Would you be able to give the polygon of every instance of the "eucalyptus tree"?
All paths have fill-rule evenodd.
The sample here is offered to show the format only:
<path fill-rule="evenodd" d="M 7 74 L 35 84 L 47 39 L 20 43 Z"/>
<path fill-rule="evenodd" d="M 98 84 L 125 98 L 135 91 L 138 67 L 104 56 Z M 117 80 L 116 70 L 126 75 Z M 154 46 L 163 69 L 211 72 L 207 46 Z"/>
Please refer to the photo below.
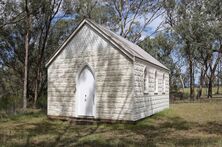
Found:
<path fill-rule="evenodd" d="M 198 1 L 198 2 L 194 8 L 194 12 L 193 17 L 196 19 L 193 23 L 194 28 L 193 35 L 193 48 L 195 48 L 195 59 L 200 65 L 200 72 L 201 70 L 200 79 L 200 96 L 202 92 L 201 88 L 203 84 L 203 81 L 204 77 L 208 77 L 208 97 L 211 98 L 213 93 L 212 88 L 215 81 L 215 73 L 221 59 L 222 44 L 221 38 L 222 34 L 221 23 L 221 16 L 219 15 L 221 10 L 219 9 L 222 4 L 221 2 L 217 0 L 213 1 L 205 0 L 201 0 L 203 1 Z"/>
<path fill-rule="evenodd" d="M 23 97 L 23 109 L 26 109 L 27 107 L 27 99 L 28 83 L 28 70 L 29 66 L 28 68 L 29 60 L 29 43 L 31 28 L 31 16 L 30 7 L 29 9 L 30 5 L 30 4 L 29 0 L 25 0 L 25 5 L 24 3 L 25 11 L 25 16 L 26 14 L 25 21 L 25 57 L 24 74 L 24 80 Z"/>
<path fill-rule="evenodd" d="M 115 0 L 109 1 L 110 0 L 106 1 L 108 7 L 112 9 L 114 12 L 114 16 L 111 20 L 112 28 L 118 32 L 119 32 L 119 34 L 125 38 L 127 38 L 131 41 L 137 43 L 139 42 L 143 33 L 148 29 L 149 25 L 157 19 L 164 14 L 164 9 L 162 9 L 162 1 L 160 0 L 155 1 L 151 0 L 152 1 L 142 0 Z M 155 32 L 162 27 L 162 22 L 160 22 L 156 28 Z"/>
<path fill-rule="evenodd" d="M 221 11 L 220 9 L 221 5 L 221 1 L 217 0 L 212 1 L 206 0 L 197 0 L 193 1 L 189 0 L 176 1 L 173 0 L 165 2 L 165 6 L 167 13 L 166 21 L 170 26 L 173 31 L 178 35 L 178 43 L 182 45 L 181 50 L 188 62 L 190 75 L 190 97 L 194 99 L 194 70 L 195 62 L 197 62 L 200 67 L 201 74 L 200 79 L 200 96 L 203 83 L 203 80 L 205 76 L 208 78 L 208 97 L 212 97 L 212 88 L 215 76 L 215 72 L 221 57 Z"/>
<path fill-rule="evenodd" d="M 215 80 L 215 74 L 217 67 L 219 64 L 222 57 L 222 13 L 221 6 L 222 8 L 222 3 L 220 0 L 216 0 L 208 1 L 210 0 L 205 0 L 205 5 L 207 10 L 206 13 L 206 17 L 208 18 L 208 22 L 209 24 L 212 28 L 212 33 L 213 39 L 211 43 L 211 48 L 208 49 L 211 51 L 211 55 L 209 58 L 209 63 L 208 61 L 209 68 L 209 72 L 207 72 L 207 76 L 209 80 L 208 91 L 208 97 L 212 97 L 212 92 L 213 83 Z"/>
<path fill-rule="evenodd" d="M 56 0 L 48 1 L 44 0 L 36 1 L 31 1 L 27 0 L 23 1 L 14 1 L 8 0 L 1 3 L 0 5 L 2 9 L 0 19 L 1 34 L 0 37 L 0 59 L 5 70 L 8 72 L 13 70 L 13 75 L 17 76 L 20 80 L 24 78 L 23 84 L 17 84 L 22 82 L 13 83 L 19 87 L 23 86 L 23 106 L 24 110 L 27 106 L 27 102 L 34 102 L 34 106 L 36 104 L 37 98 L 42 88 L 43 84 L 46 80 L 46 76 L 44 66 L 46 58 L 47 52 L 50 52 L 51 48 L 46 48 L 48 44 L 48 39 L 51 32 L 51 28 L 54 19 L 58 11 L 61 6 L 62 0 Z"/>
<path fill-rule="evenodd" d="M 147 31 L 149 25 L 157 19 L 164 13 L 164 9 L 162 9 L 162 0 L 155 1 L 139 0 L 107 0 L 103 1 L 99 0 L 66 0 L 66 4 L 63 7 L 68 10 L 71 16 L 73 16 L 73 24 L 77 24 L 84 18 L 89 18 L 95 21 L 100 24 L 108 26 L 112 30 L 133 42 L 137 43 L 140 41 L 142 34 Z M 160 22 L 159 26 L 156 27 L 156 32 L 162 26 L 162 22 Z"/>
<path fill-rule="evenodd" d="M 36 39 L 38 42 L 35 47 L 36 51 L 34 55 L 34 56 L 36 63 L 33 67 L 34 67 L 35 75 L 34 80 L 35 78 L 34 95 L 34 106 L 36 106 L 37 99 L 42 91 L 42 88 L 45 86 L 46 82 L 45 64 L 47 57 L 47 52 L 51 52 L 52 48 L 51 48 L 47 45 L 50 45 L 48 41 L 50 35 L 54 35 L 50 33 L 52 32 L 53 21 L 57 14 L 61 8 L 62 0 L 52 0 L 50 1 L 42 0 L 40 1 L 33 1 L 32 5 L 33 7 L 34 17 L 33 24 L 31 24 L 35 27 Z"/>
<path fill-rule="evenodd" d="M 166 1 L 164 5 L 165 8 L 167 13 L 166 22 L 177 36 L 177 41 L 180 46 L 181 53 L 183 54 L 186 59 L 188 63 L 189 68 L 190 86 L 190 98 L 194 98 L 194 67 L 193 69 L 194 63 L 194 50 L 192 47 L 193 38 L 192 37 L 193 33 L 192 26 L 193 19 L 192 15 L 193 11 L 192 7 L 194 6 L 194 2 L 189 0 L 184 0 L 180 1 L 170 0 L 171 1 Z"/>
<path fill-rule="evenodd" d="M 23 69 L 25 62 L 25 42 L 24 37 L 25 32 L 24 21 L 26 17 L 24 7 L 22 8 L 21 7 L 20 3 L 7 0 L 9 1 L 1 1 L 0 5 L 1 9 L 0 22 L 0 56 L 1 64 L 2 79 L 4 86 L 10 94 L 16 93 L 16 91 L 21 90 L 20 88 L 25 82 L 27 78 L 27 74 L 26 73 L 26 78 L 24 78 L 24 67 Z M 24 100 L 23 106 L 25 109 L 26 105 L 26 90 L 25 90 L 23 102 Z M 14 78 L 15 75 L 18 78 Z M 6 80 L 10 78 L 10 81 Z M 23 87 L 27 87 L 27 84 L 26 86 Z"/>

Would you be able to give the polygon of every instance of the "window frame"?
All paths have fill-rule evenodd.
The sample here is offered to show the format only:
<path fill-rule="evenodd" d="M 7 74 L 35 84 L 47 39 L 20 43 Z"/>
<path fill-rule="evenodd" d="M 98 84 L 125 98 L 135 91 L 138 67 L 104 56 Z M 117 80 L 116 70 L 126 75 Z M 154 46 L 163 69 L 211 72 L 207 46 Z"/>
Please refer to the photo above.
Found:
<path fill-rule="evenodd" d="M 154 73 L 154 94 L 158 94 L 158 74 L 157 69 Z"/>
<path fill-rule="evenodd" d="M 143 74 L 143 92 L 144 94 L 148 94 L 149 92 L 149 74 L 147 68 L 148 67 L 144 67 Z"/>
<path fill-rule="evenodd" d="M 164 72 L 163 74 L 163 94 L 167 93 L 166 92 L 166 77 Z"/>

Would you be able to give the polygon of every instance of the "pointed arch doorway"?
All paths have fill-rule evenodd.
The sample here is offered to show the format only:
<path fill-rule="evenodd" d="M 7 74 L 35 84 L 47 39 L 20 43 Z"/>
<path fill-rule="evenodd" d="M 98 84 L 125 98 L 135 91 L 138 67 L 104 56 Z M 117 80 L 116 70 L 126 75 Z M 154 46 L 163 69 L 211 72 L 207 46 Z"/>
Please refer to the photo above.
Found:
<path fill-rule="evenodd" d="M 94 73 L 93 73 L 91 68 L 87 65 L 85 65 L 80 71 L 77 77 L 76 93 L 77 103 L 77 107 L 76 105 L 77 111 L 77 116 L 94 116 L 95 102 L 95 85 L 96 87 L 95 81 L 96 83 L 95 78 Z"/>

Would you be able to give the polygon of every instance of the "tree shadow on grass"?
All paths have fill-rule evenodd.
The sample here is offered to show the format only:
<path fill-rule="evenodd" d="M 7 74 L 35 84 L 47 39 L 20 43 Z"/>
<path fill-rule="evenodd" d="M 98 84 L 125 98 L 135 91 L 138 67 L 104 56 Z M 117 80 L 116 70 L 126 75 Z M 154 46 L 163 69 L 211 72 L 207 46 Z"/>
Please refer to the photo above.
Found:
<path fill-rule="evenodd" d="M 78 140 L 82 138 L 90 135 L 95 133 L 99 127 L 99 125 L 93 126 L 91 126 L 75 125 L 70 122 L 61 122 L 61 124 L 57 124 L 56 126 L 53 124 L 47 121 L 44 122 L 39 124 L 35 124 L 35 127 L 26 131 L 28 131 L 28 133 L 26 141 L 25 146 L 67 146 L 74 143 L 78 142 Z M 33 142 L 33 137 L 40 135 L 49 135 L 53 136 L 53 139 L 45 140 L 34 143 Z M 61 127 L 63 128 L 59 128 L 59 125 L 63 126 Z"/>
<path fill-rule="evenodd" d="M 193 122 L 189 122 L 179 117 L 169 117 L 162 120 L 158 120 L 158 124 L 149 124 L 149 118 L 141 121 L 143 122 L 138 122 L 136 125 L 124 124 L 113 125 L 110 130 L 106 130 L 107 132 L 118 131 L 118 135 L 113 139 L 105 139 L 106 145 L 112 145 L 115 143 L 114 145 L 133 146 L 157 146 L 161 144 L 170 146 L 174 145 L 179 146 L 189 146 L 214 145 L 218 145 L 214 143 L 219 142 L 222 135 L 218 136 L 211 135 L 216 133 L 217 134 L 222 132 L 217 129 L 222 130 L 221 125 L 219 124 L 210 122 L 201 126 L 199 123 Z M 209 133 L 207 136 L 195 135 L 191 133 L 198 133 L 198 131 L 205 133 Z M 211 132 L 212 133 L 206 132 L 213 127 L 217 128 Z M 81 144 L 88 144 L 92 143 L 92 139 L 91 141 L 86 141 Z M 95 144 L 95 142 L 100 143 L 102 142 L 99 140 L 93 140 Z M 95 133 L 101 133 L 100 131 Z"/>
<path fill-rule="evenodd" d="M 213 121 L 214 122 L 208 122 L 206 126 L 208 127 L 202 127 L 202 131 L 204 131 L 210 134 L 216 134 L 222 136 L 222 123 L 217 122 Z"/>
<path fill-rule="evenodd" d="M 174 145 L 179 146 L 208 145 L 212 145 L 216 142 L 220 141 L 221 142 L 220 138 L 222 137 L 222 125 L 218 123 L 213 122 L 209 122 L 206 124 L 200 124 L 196 122 L 189 122 L 179 117 L 166 117 L 159 120 L 158 124 L 152 124 L 151 126 L 147 125 L 147 127 L 145 126 L 144 125 L 142 130 L 137 127 L 137 129 L 132 130 L 138 134 L 142 134 L 146 138 L 145 145 L 151 145 L 155 146 L 161 143 L 165 144 L 169 144 L 169 146 L 170 146 Z M 203 136 L 199 135 L 196 136 L 193 134 L 201 132 L 207 136 Z M 216 134 L 220 136 L 216 136 L 213 134 Z"/>
<path fill-rule="evenodd" d="M 17 125 L 13 129 L 15 130 L 15 134 L 3 134 L 8 145 L 19 146 L 157 146 L 161 145 L 168 146 L 201 146 L 212 145 L 216 146 L 219 141 L 222 142 L 222 126 L 221 122 L 209 122 L 205 124 L 200 124 L 196 122 L 188 122 L 182 118 L 178 117 L 170 117 L 159 115 L 155 115 L 150 117 L 143 120 L 139 121 L 135 124 L 119 124 L 121 123 L 114 124 L 80 125 L 75 125 L 69 122 L 57 121 L 50 121 L 46 119 L 46 118 L 39 122 L 23 123 L 23 122 Z M 22 141 L 20 142 L 13 142 L 14 138 Z M 202 132 L 205 136 L 200 136 Z M 37 115 L 34 117 L 38 117 Z"/>

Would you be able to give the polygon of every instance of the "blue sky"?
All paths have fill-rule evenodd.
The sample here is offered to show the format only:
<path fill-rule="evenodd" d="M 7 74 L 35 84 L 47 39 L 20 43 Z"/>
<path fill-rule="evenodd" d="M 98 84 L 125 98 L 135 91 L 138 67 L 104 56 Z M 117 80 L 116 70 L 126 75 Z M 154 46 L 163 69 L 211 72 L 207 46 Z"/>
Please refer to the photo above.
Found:
<path fill-rule="evenodd" d="M 164 16 L 160 16 L 157 18 L 149 24 L 145 30 L 142 34 L 141 40 L 142 39 L 143 39 L 147 36 L 153 37 L 156 35 L 154 34 L 153 34 L 157 28 L 164 20 Z M 162 29 L 161 27 L 159 31 L 163 30 Z M 151 35 L 153 36 L 150 36 Z"/>

